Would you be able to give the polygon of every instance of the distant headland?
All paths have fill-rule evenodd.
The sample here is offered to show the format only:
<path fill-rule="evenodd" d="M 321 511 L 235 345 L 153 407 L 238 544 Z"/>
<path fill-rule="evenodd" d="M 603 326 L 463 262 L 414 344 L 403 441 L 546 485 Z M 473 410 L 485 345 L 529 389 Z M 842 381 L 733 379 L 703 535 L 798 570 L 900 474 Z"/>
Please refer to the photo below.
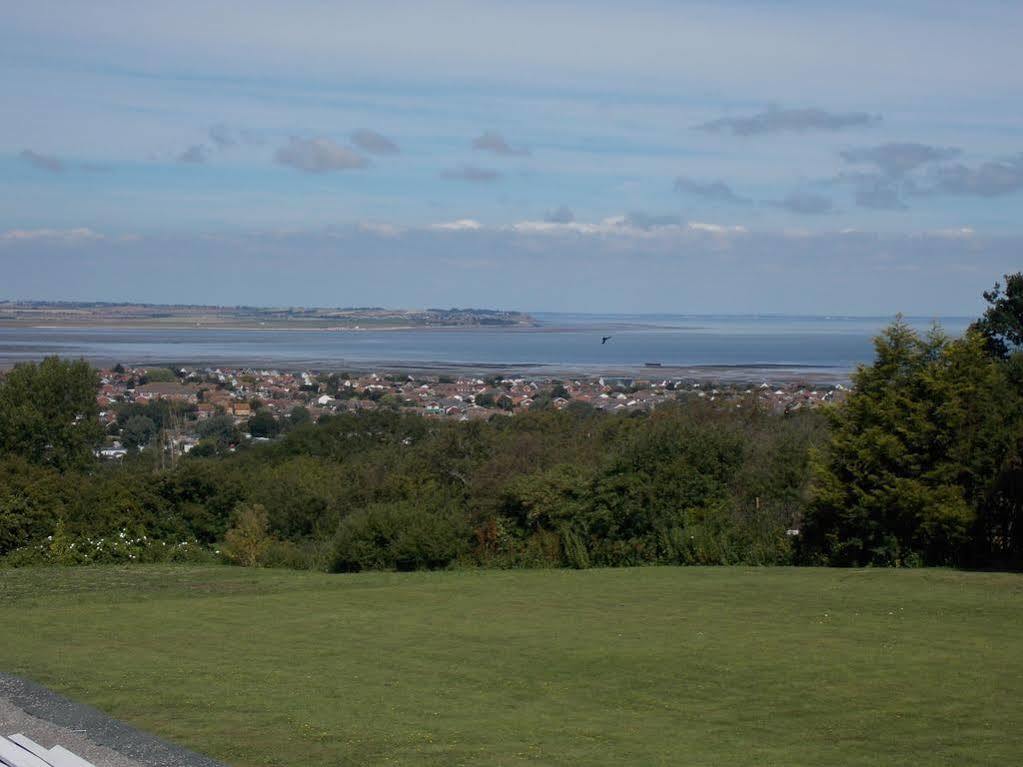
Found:
<path fill-rule="evenodd" d="M 521 312 L 478 308 L 391 309 L 378 307 L 272 307 L 57 301 L 0 301 L 0 325 L 106 326 L 112 325 L 156 326 L 160 327 L 287 328 L 338 330 L 494 326 L 534 326 L 537 322 L 529 315 Z"/>

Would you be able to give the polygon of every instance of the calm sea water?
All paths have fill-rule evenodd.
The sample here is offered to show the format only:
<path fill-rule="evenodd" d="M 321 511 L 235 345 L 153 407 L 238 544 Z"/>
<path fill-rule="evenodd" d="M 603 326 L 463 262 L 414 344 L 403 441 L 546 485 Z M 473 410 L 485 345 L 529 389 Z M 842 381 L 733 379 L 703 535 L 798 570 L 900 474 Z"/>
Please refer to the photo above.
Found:
<path fill-rule="evenodd" d="M 490 328 L 344 331 L 115 328 L 0 328 L 0 366 L 53 354 L 84 358 L 99 363 L 121 362 L 125 364 L 186 363 L 325 369 L 380 366 L 434 367 L 457 366 L 532 371 L 612 372 L 634 370 L 655 362 L 668 369 L 732 368 L 773 368 L 844 376 L 859 363 L 873 359 L 872 339 L 892 318 L 745 316 L 597 315 L 534 313 L 540 328 Z M 950 334 L 962 333 L 969 321 L 964 318 L 942 318 L 941 325 Z M 909 318 L 910 323 L 923 330 L 931 326 L 932 318 Z M 602 336 L 612 336 L 605 345 Z"/>

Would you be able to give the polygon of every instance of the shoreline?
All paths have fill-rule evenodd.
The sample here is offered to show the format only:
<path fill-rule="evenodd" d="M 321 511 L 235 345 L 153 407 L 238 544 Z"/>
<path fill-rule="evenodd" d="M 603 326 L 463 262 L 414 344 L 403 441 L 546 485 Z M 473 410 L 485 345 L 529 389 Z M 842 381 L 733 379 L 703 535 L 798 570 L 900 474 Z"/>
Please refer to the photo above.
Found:
<path fill-rule="evenodd" d="M 557 363 L 504 363 L 378 360 L 274 360 L 270 358 L 235 360 L 141 359 L 79 356 L 98 368 L 107 370 L 118 364 L 131 368 L 145 368 L 152 367 L 245 370 L 271 369 L 289 372 L 376 374 L 404 374 L 418 376 L 454 375 L 464 377 L 485 377 L 499 374 L 508 378 L 539 379 L 563 378 L 593 380 L 600 379 L 676 380 L 726 384 L 771 382 L 786 385 L 802 383 L 829 386 L 849 383 L 854 369 L 778 363 L 665 365 L 661 366 L 631 365 L 588 366 Z M 20 362 L 39 361 L 45 354 L 31 360 L 0 360 L 0 371 L 9 370 Z"/>

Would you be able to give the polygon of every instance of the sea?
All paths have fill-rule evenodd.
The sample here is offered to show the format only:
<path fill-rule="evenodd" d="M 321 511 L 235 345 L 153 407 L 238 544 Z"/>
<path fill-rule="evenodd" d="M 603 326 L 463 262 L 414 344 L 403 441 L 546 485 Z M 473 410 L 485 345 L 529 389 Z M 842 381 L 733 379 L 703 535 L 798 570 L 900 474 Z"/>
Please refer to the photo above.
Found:
<path fill-rule="evenodd" d="M 873 338 L 892 321 L 892 317 L 533 313 L 536 327 L 497 327 L 337 330 L 314 329 L 259 329 L 124 327 L 0 327 L 0 368 L 50 355 L 86 359 L 98 365 L 177 365 L 267 368 L 295 370 L 359 370 L 380 369 L 497 371 L 522 374 L 635 375 L 646 373 L 721 379 L 786 378 L 846 380 L 859 364 L 873 360 Z M 937 322 L 948 335 L 961 335 L 971 320 L 963 317 L 910 317 L 905 320 L 923 333 Z"/>

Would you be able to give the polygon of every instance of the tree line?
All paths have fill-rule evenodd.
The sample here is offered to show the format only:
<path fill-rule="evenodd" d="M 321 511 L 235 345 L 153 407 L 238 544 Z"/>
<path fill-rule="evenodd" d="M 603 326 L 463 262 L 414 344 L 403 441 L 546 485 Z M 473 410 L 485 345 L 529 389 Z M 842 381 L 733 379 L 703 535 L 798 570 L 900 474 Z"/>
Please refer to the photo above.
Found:
<path fill-rule="evenodd" d="M 609 414 L 578 406 L 460 424 L 385 411 L 349 413 L 296 423 L 272 443 L 189 456 L 168 469 L 157 466 L 150 452 L 133 453 L 121 464 L 100 463 L 93 454 L 103 435 L 96 406 L 97 374 L 85 362 L 53 359 L 15 367 L 0 382 L 0 561 L 12 564 L 219 558 L 250 565 L 304 567 L 342 571 L 453 567 L 578 567 L 656 564 L 759 564 L 1020 566 L 1023 552 L 1023 275 L 1015 274 L 986 294 L 987 310 L 960 339 L 935 330 L 921 335 L 899 319 L 877 337 L 874 363 L 859 367 L 845 402 L 819 410 L 777 414 L 759 406 L 755 393 L 743 402 L 676 402 L 647 413 Z M 140 441 L 161 416 L 157 410 L 125 416 Z"/>

